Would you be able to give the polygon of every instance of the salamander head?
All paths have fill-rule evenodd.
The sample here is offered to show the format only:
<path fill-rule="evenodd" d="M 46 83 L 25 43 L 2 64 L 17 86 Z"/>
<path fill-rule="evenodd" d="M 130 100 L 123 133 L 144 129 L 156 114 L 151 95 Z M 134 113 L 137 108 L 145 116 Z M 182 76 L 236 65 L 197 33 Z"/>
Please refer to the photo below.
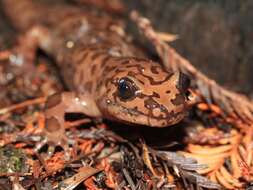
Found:
<path fill-rule="evenodd" d="M 189 86 L 189 81 L 187 76 L 179 72 L 167 72 L 158 64 L 150 61 L 131 59 L 128 62 L 116 69 L 111 73 L 111 77 L 105 80 L 105 87 L 106 91 L 99 102 L 101 110 L 104 116 L 110 119 L 114 119 L 131 123 L 145 125 L 155 127 L 166 127 L 177 123 L 183 119 L 187 112 L 187 107 L 188 101 L 186 93 Z"/>

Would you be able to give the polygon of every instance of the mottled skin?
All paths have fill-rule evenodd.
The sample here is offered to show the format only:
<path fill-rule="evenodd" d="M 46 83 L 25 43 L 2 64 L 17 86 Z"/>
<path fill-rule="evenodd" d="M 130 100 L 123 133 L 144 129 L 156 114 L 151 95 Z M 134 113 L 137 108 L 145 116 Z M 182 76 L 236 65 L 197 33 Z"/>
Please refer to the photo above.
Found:
<path fill-rule="evenodd" d="M 6 13 L 9 17 L 16 28 L 22 32 L 27 32 L 23 35 L 26 43 L 20 45 L 27 46 L 21 50 L 35 50 L 39 47 L 53 57 L 61 69 L 61 73 L 70 91 L 49 97 L 46 106 L 47 127 L 45 133 L 49 141 L 51 141 L 55 144 L 65 145 L 66 141 L 63 124 L 65 112 L 81 112 L 91 117 L 100 118 L 105 118 L 135 124 L 139 124 L 154 127 L 166 127 L 177 123 L 185 117 L 187 104 L 189 103 L 185 94 L 187 87 L 185 76 L 178 72 L 174 73 L 166 70 L 159 64 L 143 58 L 143 54 L 127 40 L 127 36 L 125 35 L 119 22 L 115 22 L 108 14 L 100 13 L 86 9 L 62 5 L 50 6 L 38 4 L 34 4 L 31 0 L 3 0 Z M 34 57 L 28 53 L 23 51 L 25 55 L 24 64 Z"/>

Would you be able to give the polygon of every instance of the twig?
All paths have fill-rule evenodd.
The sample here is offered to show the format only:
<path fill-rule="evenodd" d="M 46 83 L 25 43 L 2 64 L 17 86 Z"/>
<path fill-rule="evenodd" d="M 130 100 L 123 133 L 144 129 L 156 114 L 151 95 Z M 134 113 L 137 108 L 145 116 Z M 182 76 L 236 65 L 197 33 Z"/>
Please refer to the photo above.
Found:
<path fill-rule="evenodd" d="M 85 119 L 81 119 L 74 121 L 70 122 L 70 121 L 65 122 L 65 128 L 70 128 L 78 126 L 84 124 L 92 122 L 91 121 L 91 119 L 87 118 L 83 118 Z"/>
<path fill-rule="evenodd" d="M 192 78 L 195 83 L 197 89 L 200 93 L 203 99 L 209 104 L 214 103 L 220 106 L 223 111 L 227 114 L 239 119 L 248 124 L 252 123 L 253 119 L 253 103 L 245 96 L 241 94 L 233 92 L 224 88 L 195 68 L 188 60 L 184 58 L 180 55 L 171 47 L 159 38 L 159 37 L 152 27 L 148 19 L 141 17 L 135 10 L 131 14 L 131 18 L 138 26 L 140 30 L 146 37 L 155 47 L 166 69 L 171 70 L 178 70 L 187 74 Z"/>
<path fill-rule="evenodd" d="M 122 170 L 122 171 L 124 175 L 132 190 L 135 190 L 136 188 L 136 187 L 131 177 L 128 172 L 124 167 Z"/>
<path fill-rule="evenodd" d="M 45 103 L 46 99 L 46 97 L 39 97 L 41 98 L 37 98 L 35 99 L 29 100 L 16 104 L 10 106 L 5 108 L 0 109 L 0 115 L 7 114 L 5 113 L 11 112 L 18 109 L 32 105 L 36 104 L 40 104 Z"/>
<path fill-rule="evenodd" d="M 12 176 L 17 176 L 21 177 L 28 176 L 32 176 L 32 174 L 30 173 L 24 173 L 15 172 L 11 173 L 0 173 L 0 177 L 4 177 L 9 176 L 7 177 Z"/>

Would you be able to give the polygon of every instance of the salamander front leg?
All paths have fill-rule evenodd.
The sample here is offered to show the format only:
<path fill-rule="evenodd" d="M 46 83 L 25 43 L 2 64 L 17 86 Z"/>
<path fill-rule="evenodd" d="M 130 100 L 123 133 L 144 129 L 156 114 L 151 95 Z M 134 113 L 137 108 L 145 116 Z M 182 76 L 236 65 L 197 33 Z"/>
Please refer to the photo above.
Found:
<path fill-rule="evenodd" d="M 76 112 L 79 113 L 83 113 L 86 115 L 93 117 L 100 117 L 100 113 L 96 107 L 96 105 L 92 98 L 88 95 L 78 95 L 72 92 L 64 92 L 49 96 L 46 102 L 45 108 L 46 124 L 43 133 L 45 140 L 36 147 L 36 151 L 40 150 L 40 148 L 46 144 L 48 144 L 50 148 L 48 153 L 51 154 L 53 153 L 56 146 L 59 146 L 63 148 L 65 152 L 65 156 L 69 159 L 70 158 L 69 145 L 72 144 L 71 139 L 68 139 L 65 132 L 64 119 L 65 113 L 71 112 L 72 113 Z"/>

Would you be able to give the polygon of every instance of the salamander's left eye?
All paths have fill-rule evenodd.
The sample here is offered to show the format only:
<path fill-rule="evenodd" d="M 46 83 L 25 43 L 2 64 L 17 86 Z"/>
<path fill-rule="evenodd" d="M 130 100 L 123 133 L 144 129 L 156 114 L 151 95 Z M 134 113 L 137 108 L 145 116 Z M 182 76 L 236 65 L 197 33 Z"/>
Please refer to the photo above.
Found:
<path fill-rule="evenodd" d="M 128 100 L 134 98 L 136 94 L 137 89 L 133 81 L 130 79 L 126 77 L 122 78 L 121 78 L 118 83 L 118 95 L 120 98 L 120 99 L 124 100 Z"/>

